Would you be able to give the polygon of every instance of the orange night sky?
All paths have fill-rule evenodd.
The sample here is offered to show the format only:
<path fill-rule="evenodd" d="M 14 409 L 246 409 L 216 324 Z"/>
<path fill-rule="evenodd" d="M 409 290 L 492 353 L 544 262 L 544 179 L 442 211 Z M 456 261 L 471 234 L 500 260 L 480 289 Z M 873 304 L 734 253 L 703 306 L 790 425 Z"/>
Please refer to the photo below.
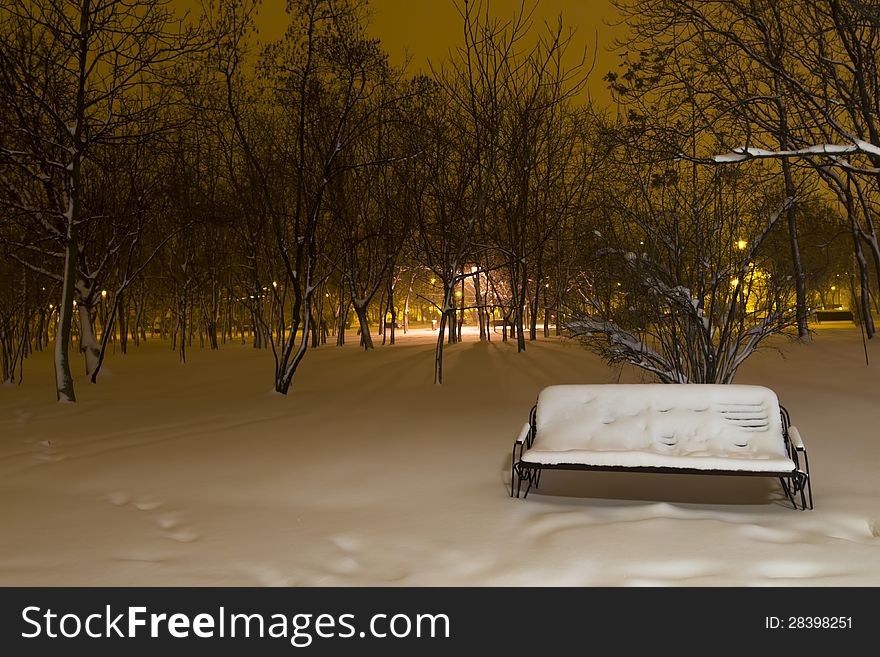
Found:
<path fill-rule="evenodd" d="M 414 71 L 426 67 L 426 60 L 436 62 L 445 57 L 449 47 L 461 44 L 461 20 L 451 0 L 373 0 L 371 4 L 375 13 L 372 24 L 373 32 L 382 40 L 394 61 L 404 62 L 407 50 L 412 57 L 410 67 Z M 562 14 L 566 25 L 577 29 L 570 53 L 580 55 L 586 47 L 591 60 L 598 39 L 595 68 L 589 86 L 589 92 L 598 102 L 607 102 L 608 95 L 601 77 L 617 65 L 617 56 L 609 51 L 613 41 L 612 29 L 603 21 L 614 22 L 616 13 L 608 0 L 539 0 L 534 15 L 536 31 L 545 20 L 555 23 L 557 17 Z M 491 0 L 492 12 L 499 17 L 511 16 L 521 5 L 520 0 Z"/>
<path fill-rule="evenodd" d="M 445 58 L 449 48 L 461 44 L 461 20 L 451 0 L 371 0 L 370 5 L 374 13 L 370 31 L 381 40 L 394 63 L 404 64 L 408 53 L 410 57 L 409 71 L 427 70 L 429 61 L 436 63 Z M 566 25 L 577 29 L 570 52 L 580 54 L 586 48 L 591 59 L 596 48 L 596 65 L 587 90 L 598 104 L 608 104 L 610 97 L 601 78 L 608 71 L 616 67 L 618 56 L 610 51 L 615 30 L 607 25 L 616 21 L 617 15 L 609 0 L 538 0 L 534 16 L 536 31 L 543 21 L 554 21 L 561 12 Z M 281 36 L 286 23 L 284 17 L 285 0 L 263 0 L 258 21 L 261 41 L 268 41 Z M 499 17 L 511 16 L 520 6 L 520 0 L 491 0 L 492 13 Z"/>

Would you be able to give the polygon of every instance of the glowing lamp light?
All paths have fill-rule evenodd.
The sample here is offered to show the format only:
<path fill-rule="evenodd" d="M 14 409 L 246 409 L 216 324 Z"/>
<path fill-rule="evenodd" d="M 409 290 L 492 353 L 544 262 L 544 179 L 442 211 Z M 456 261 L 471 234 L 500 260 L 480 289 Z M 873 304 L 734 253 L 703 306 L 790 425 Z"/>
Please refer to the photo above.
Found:
<path fill-rule="evenodd" d="M 835 291 L 837 289 L 836 286 L 831 286 L 831 291 Z"/>
<path fill-rule="evenodd" d="M 107 295 L 107 290 L 103 290 L 102 289 L 101 294 L 102 299 L 106 299 Z"/>
<path fill-rule="evenodd" d="M 741 239 L 737 241 L 737 248 L 742 251 L 743 249 L 744 251 L 747 246 L 747 241 Z"/>
<path fill-rule="evenodd" d="M 273 288 L 277 288 L 277 281 L 273 281 L 272 284 Z"/>
<path fill-rule="evenodd" d="M 550 287 L 549 283 L 545 283 L 545 288 L 549 288 Z"/>
<path fill-rule="evenodd" d="M 455 295 L 457 299 L 458 298 L 461 298 L 462 294 L 461 291 L 456 291 Z"/>
<path fill-rule="evenodd" d="M 48 308 L 50 309 L 48 310 L 52 310 L 54 308 L 53 304 L 49 304 Z"/>

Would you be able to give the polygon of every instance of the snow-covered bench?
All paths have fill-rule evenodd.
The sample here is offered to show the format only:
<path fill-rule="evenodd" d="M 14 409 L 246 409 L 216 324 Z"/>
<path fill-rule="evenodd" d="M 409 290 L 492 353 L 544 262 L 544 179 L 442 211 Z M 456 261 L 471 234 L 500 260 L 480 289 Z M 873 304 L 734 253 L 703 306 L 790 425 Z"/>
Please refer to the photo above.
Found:
<path fill-rule="evenodd" d="M 652 384 L 633 385 L 613 384 L 605 385 L 556 385 L 543 389 L 513 448 L 511 475 L 511 496 L 519 497 L 524 482 L 528 482 L 524 495 L 539 484 L 544 469 L 599 470 L 771 476 L 779 478 L 788 499 L 797 509 L 796 494 L 800 497 L 801 509 L 813 508 L 807 452 L 797 427 L 790 426 L 789 416 L 772 390 L 761 386 L 692 384 L 686 385 Z"/>

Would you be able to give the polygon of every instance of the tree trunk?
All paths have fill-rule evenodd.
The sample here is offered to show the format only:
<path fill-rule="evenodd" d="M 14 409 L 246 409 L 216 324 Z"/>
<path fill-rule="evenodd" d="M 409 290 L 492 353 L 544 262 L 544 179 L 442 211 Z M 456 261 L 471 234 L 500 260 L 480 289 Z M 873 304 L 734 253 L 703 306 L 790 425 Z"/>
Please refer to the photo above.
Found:
<path fill-rule="evenodd" d="M 349 305 L 343 298 L 342 292 L 340 290 L 340 300 L 337 325 L 338 326 L 337 341 L 337 346 L 343 346 L 345 343 L 345 328 L 347 320 L 347 316 Z"/>
<path fill-rule="evenodd" d="M 393 345 L 395 344 L 395 339 L 396 323 L 397 315 L 395 307 L 393 303 L 391 303 L 390 308 L 391 321 L 391 325 L 390 344 Z"/>
<path fill-rule="evenodd" d="M 367 301 L 358 299 L 356 300 L 352 299 L 352 306 L 359 321 L 360 333 L 360 345 L 366 350 L 370 350 L 374 349 L 372 338 L 369 327 L 367 316 Z"/>
<path fill-rule="evenodd" d="M 95 307 L 87 305 L 87 300 L 83 300 L 78 304 L 80 327 L 80 350 L 83 354 L 85 358 L 86 370 L 86 374 L 90 376 L 97 368 L 100 355 L 100 346 L 97 339 L 95 331 L 94 320 L 96 313 Z"/>
<path fill-rule="evenodd" d="M 475 304 L 478 316 L 480 341 L 487 340 L 487 319 L 484 313 L 483 302 L 480 283 L 479 280 L 480 275 L 478 271 L 474 275 Z"/>
<path fill-rule="evenodd" d="M 127 354 L 127 345 L 129 325 L 129 307 L 126 300 L 128 295 L 121 291 L 119 295 L 118 323 L 120 350 L 122 354 Z"/>
<path fill-rule="evenodd" d="M 145 301 L 145 292 L 142 291 L 135 302 L 135 321 L 132 333 L 136 347 L 140 346 L 140 340 L 142 339 L 146 342 L 146 335 L 145 328 L 143 325 L 143 316 Z"/>
<path fill-rule="evenodd" d="M 447 337 L 448 343 L 452 344 L 457 342 L 456 320 L 456 314 L 457 306 L 454 294 L 454 281 L 449 288 L 444 285 L 444 298 L 448 300 L 445 314 L 447 315 L 446 321 L 448 326 Z"/>
<path fill-rule="evenodd" d="M 80 149 L 85 111 L 85 84 L 88 53 L 88 42 L 84 37 L 76 45 L 79 51 L 77 61 L 79 77 L 76 92 L 75 123 L 70 134 L 73 141 L 73 150 L 64 190 L 67 195 L 67 202 L 65 210 L 64 271 L 62 279 L 62 292 L 59 307 L 59 325 L 56 335 L 54 359 L 56 379 L 56 395 L 58 401 L 74 402 L 76 400 L 69 362 L 69 347 L 73 310 L 73 302 L 77 273 L 77 266 L 79 253 L 77 227 L 80 217 L 82 185 L 81 168 L 83 155 Z M 80 8 L 79 31 L 83 36 L 88 33 L 91 8 L 89 2 L 83 2 Z"/>
<path fill-rule="evenodd" d="M 386 337 L 391 345 L 393 345 L 395 341 L 396 310 L 394 303 L 394 287 L 392 278 L 389 276 L 387 295 L 387 308 L 386 312 L 383 312 L 382 321 L 383 325 L 385 325 L 385 318 L 390 314 L 391 318 L 390 327 L 390 335 L 386 335 L 388 332 L 388 327 L 386 326 L 384 331 L 382 345 L 386 344 Z"/>
<path fill-rule="evenodd" d="M 210 298 L 208 307 L 204 309 L 205 330 L 208 338 L 209 345 L 211 350 L 219 350 L 219 343 L 217 331 L 218 309 L 218 300 L 216 288 L 216 284 L 212 279 Z"/>
<path fill-rule="evenodd" d="M 438 334 L 435 350 L 435 371 L 434 382 L 437 386 L 442 384 L 442 365 L 443 353 L 444 333 L 446 328 L 446 324 L 448 316 L 448 309 L 444 303 L 444 308 L 441 310 Z"/>
<path fill-rule="evenodd" d="M 805 277 L 799 245 L 796 210 L 796 206 L 792 205 L 786 212 L 792 261 L 794 272 L 796 295 L 796 311 L 798 335 L 801 340 L 809 340 L 809 334 L 807 318 L 807 305 Z M 787 198 L 794 198 L 796 191 L 791 171 L 791 163 L 786 159 L 782 159 L 782 165 Z"/>
<path fill-rule="evenodd" d="M 871 310 L 870 300 L 868 292 L 869 281 L 868 264 L 863 252 L 859 236 L 854 230 L 853 232 L 854 248 L 855 258 L 858 266 L 860 289 L 860 309 L 865 329 L 865 334 L 868 339 L 872 339 L 875 333 L 875 328 Z"/>
<path fill-rule="evenodd" d="M 187 304 L 185 292 L 178 299 L 178 313 L 177 336 L 179 340 L 179 362 L 184 365 L 186 361 L 187 315 L 186 317 L 187 308 Z"/>
<path fill-rule="evenodd" d="M 540 283 L 541 277 L 539 274 L 535 287 L 534 296 L 530 301 L 529 324 L 529 340 L 534 342 L 537 338 L 537 330 L 538 314 L 540 295 L 543 288 Z"/>
<path fill-rule="evenodd" d="M 317 320 L 314 326 L 314 334 L 312 340 L 312 347 L 316 348 L 325 341 L 324 330 L 324 320 L 325 284 L 322 284 L 318 291 L 317 299 L 318 297 L 316 312 Z"/>
<path fill-rule="evenodd" d="M 65 246 L 65 268 L 61 298 L 58 308 L 59 314 L 58 326 L 56 332 L 54 357 L 56 380 L 56 395 L 58 401 L 74 402 L 76 400 L 69 362 L 69 345 L 71 333 L 73 310 L 74 287 L 76 274 L 77 247 L 75 237 L 70 234 L 74 231 L 72 225 L 68 231 L 68 235 Z"/>
<path fill-rule="evenodd" d="M 462 328 L 464 321 L 465 305 L 466 307 L 465 298 L 465 280 L 462 275 L 461 284 L 461 297 L 460 299 L 461 303 L 459 313 L 459 319 L 457 325 L 457 336 L 459 343 L 462 338 L 461 336 Z"/>
<path fill-rule="evenodd" d="M 518 352 L 525 351 L 526 347 L 524 324 L 524 306 L 527 302 L 527 279 L 523 271 L 520 288 L 518 296 L 515 300 L 514 316 L 517 341 L 517 348 Z"/>
<path fill-rule="evenodd" d="M 308 349 L 310 338 L 312 307 L 312 299 L 311 276 L 307 274 L 304 282 L 305 292 L 300 290 L 298 281 L 294 281 L 294 298 L 291 309 L 291 327 L 281 353 L 280 359 L 276 361 L 276 391 L 286 395 L 289 390 L 293 377 Z M 303 330 L 297 347 L 297 335 L 300 324 L 302 324 Z M 309 271 L 311 271 L 312 262 L 309 262 Z"/>
<path fill-rule="evenodd" d="M 404 304 L 403 327 L 404 334 L 408 333 L 409 327 L 410 300 L 415 278 L 415 268 L 411 275 L 411 279 L 407 291 Z"/>
<path fill-rule="evenodd" d="M 35 333 L 34 346 L 34 351 L 42 351 L 42 343 L 45 320 L 45 311 L 40 308 L 38 315 L 38 322 Z"/>

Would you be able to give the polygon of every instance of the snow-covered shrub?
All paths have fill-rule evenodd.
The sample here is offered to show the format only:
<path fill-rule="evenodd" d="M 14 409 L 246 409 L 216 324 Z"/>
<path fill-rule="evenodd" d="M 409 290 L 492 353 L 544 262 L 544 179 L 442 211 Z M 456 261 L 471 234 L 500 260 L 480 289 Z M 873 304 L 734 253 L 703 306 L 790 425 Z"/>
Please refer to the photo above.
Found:
<path fill-rule="evenodd" d="M 788 273 L 762 245 L 795 199 L 776 199 L 753 186 L 743 192 L 743 182 L 729 172 L 710 168 L 702 177 L 679 176 L 686 163 L 667 163 L 662 174 L 633 173 L 640 180 L 618 180 L 625 188 L 608 193 L 605 228 L 589 238 L 593 249 L 593 265 L 589 283 L 579 286 L 570 306 L 572 319 L 566 324 L 569 331 L 611 364 L 628 363 L 649 372 L 666 383 L 732 383 L 740 365 L 770 336 L 786 332 L 796 324 L 792 281 Z"/>

